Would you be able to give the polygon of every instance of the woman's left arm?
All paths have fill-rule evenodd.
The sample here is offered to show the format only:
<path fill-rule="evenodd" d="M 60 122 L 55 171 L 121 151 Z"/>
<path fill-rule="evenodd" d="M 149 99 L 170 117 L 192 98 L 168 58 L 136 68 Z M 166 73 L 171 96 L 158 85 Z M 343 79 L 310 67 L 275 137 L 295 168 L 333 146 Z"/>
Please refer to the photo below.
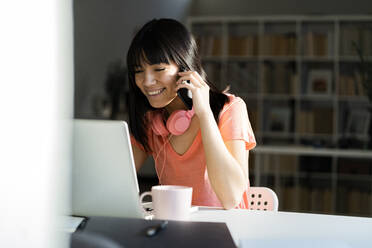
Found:
<path fill-rule="evenodd" d="M 245 148 L 245 141 L 241 140 L 232 140 L 224 142 L 214 118 L 212 111 L 210 115 L 206 114 L 199 117 L 203 145 L 206 159 L 208 175 L 212 186 L 216 194 L 220 200 L 224 208 L 228 209 L 236 207 L 241 202 L 244 191 L 247 189 L 248 181 L 248 152 Z"/>
<path fill-rule="evenodd" d="M 224 208 L 228 209 L 233 208 L 241 202 L 244 191 L 247 189 L 248 181 L 248 152 L 245 148 L 245 142 L 242 140 L 233 140 L 224 142 L 216 122 L 209 104 L 209 86 L 203 80 L 197 72 L 179 72 L 180 78 L 177 82 L 179 86 L 175 89 L 186 88 L 192 91 L 194 111 L 199 120 L 201 130 L 203 146 L 204 148 L 208 173 L 211 185 Z M 186 80 L 190 80 L 191 84 L 181 84 Z"/>

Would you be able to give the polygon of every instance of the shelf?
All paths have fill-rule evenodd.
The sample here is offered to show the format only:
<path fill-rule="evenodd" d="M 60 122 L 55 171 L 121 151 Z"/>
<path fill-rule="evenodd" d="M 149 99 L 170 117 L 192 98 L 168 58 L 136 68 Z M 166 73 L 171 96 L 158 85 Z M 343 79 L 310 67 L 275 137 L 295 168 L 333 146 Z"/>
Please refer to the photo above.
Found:
<path fill-rule="evenodd" d="M 334 57 L 322 56 L 304 56 L 300 57 L 301 61 L 306 62 L 332 62 L 336 59 Z"/>
<path fill-rule="evenodd" d="M 312 95 L 308 94 L 306 95 L 300 95 L 300 97 L 298 97 L 302 100 L 315 101 L 333 101 L 337 98 L 336 97 L 335 95 Z"/>
<path fill-rule="evenodd" d="M 263 136 L 261 137 L 277 138 L 292 138 L 294 137 L 294 133 L 279 132 L 265 131 L 264 133 L 259 133 L 259 135 Z"/>
<path fill-rule="evenodd" d="M 261 146 L 258 145 L 255 149 L 252 150 L 253 153 L 262 154 L 292 155 L 311 156 L 322 156 L 333 157 L 356 158 L 363 158 L 372 159 L 372 152 L 367 150 L 349 149 L 345 149 L 319 148 L 299 146 L 267 146 L 269 145 Z"/>
<path fill-rule="evenodd" d="M 368 105 L 369 101 L 369 100 L 367 96 L 339 96 L 341 95 L 337 96 L 337 97 L 339 101 L 354 102 L 358 102 L 367 103 Z"/>
<path fill-rule="evenodd" d="M 295 172 L 292 173 L 288 172 L 282 173 L 284 172 L 279 172 L 278 175 L 280 177 L 290 177 L 305 178 L 309 178 L 325 180 L 329 180 L 331 176 L 331 174 L 330 173 L 312 172 L 307 173 L 305 172 L 299 172 L 301 173 Z M 276 173 L 274 172 L 262 172 L 261 176 L 276 176 Z M 370 179 L 371 181 L 372 179 L 372 178 Z"/>
<path fill-rule="evenodd" d="M 327 133 L 298 133 L 298 136 L 301 138 L 320 138 L 331 139 L 333 136 L 333 134 Z"/>
<path fill-rule="evenodd" d="M 258 58 L 258 56 L 228 56 L 224 58 L 230 62 L 257 62 Z"/>
<path fill-rule="evenodd" d="M 360 63 L 360 58 L 355 56 L 344 56 L 337 58 L 333 57 L 311 56 L 273 56 L 265 55 L 247 56 L 241 55 L 243 56 L 232 55 L 224 56 L 220 55 L 218 56 L 203 56 L 202 60 L 211 61 L 220 61 L 224 60 L 235 61 L 266 61 L 289 62 L 295 61 L 310 62 L 320 62 L 318 63 L 327 62 L 334 62 L 336 61 L 341 62 Z M 366 62 L 372 62 L 372 58 L 364 58 Z M 372 55 L 368 56 L 372 57 Z"/>
<path fill-rule="evenodd" d="M 221 62 L 223 57 L 221 56 L 203 56 L 202 59 L 203 63 L 204 61 L 209 62 Z"/>
<path fill-rule="evenodd" d="M 251 93 L 242 93 L 238 95 L 243 98 L 245 99 L 243 100 L 251 99 L 255 99 L 255 100 L 260 97 L 259 95 Z"/>
<path fill-rule="evenodd" d="M 363 166 L 372 166 L 372 150 L 325 148 L 306 147 L 302 144 L 316 144 L 321 142 L 330 147 L 341 147 L 340 139 L 346 137 L 348 123 L 352 123 L 351 114 L 370 105 L 364 92 L 361 73 L 358 68 L 360 60 L 352 43 L 360 45 L 366 51 L 366 62 L 372 63 L 372 31 L 366 27 L 372 27 L 372 15 L 291 15 L 274 16 L 235 16 L 191 17 L 188 21 L 191 32 L 195 26 L 199 36 L 204 34 L 212 46 L 205 46 L 209 52 L 202 53 L 202 63 L 209 64 L 208 77 L 211 73 L 213 80 L 222 85 L 231 84 L 231 90 L 246 101 L 258 146 L 250 152 L 253 158 L 250 162 L 254 170 L 254 185 L 271 187 L 278 193 L 279 201 L 285 210 L 303 210 L 314 212 L 339 213 L 352 214 L 358 212 L 353 208 L 344 207 L 347 197 L 354 197 L 358 194 L 344 186 L 354 183 L 360 188 L 360 192 L 369 192 L 370 202 L 364 214 L 372 217 L 372 168 L 364 170 L 363 174 L 346 174 L 354 168 L 354 161 L 362 161 Z M 352 137 L 361 137 L 353 146 L 366 147 L 369 141 L 358 134 Z M 339 184 L 350 192 L 350 196 L 339 194 Z M 345 173 L 338 173 L 338 166 L 348 166 Z M 319 196 L 326 200 L 323 210 L 318 208 L 324 203 L 319 201 Z M 307 172 L 303 169 L 315 170 L 320 169 L 315 172 Z M 212 31 L 207 31 L 209 24 Z M 218 38 L 211 38 L 211 34 Z"/>
<path fill-rule="evenodd" d="M 283 56 L 279 55 L 277 56 L 263 55 L 259 55 L 258 58 L 261 61 L 275 61 L 282 62 L 295 61 L 299 58 L 298 57 L 294 56 Z"/>
<path fill-rule="evenodd" d="M 362 78 L 357 65 L 359 58 L 353 45 L 358 44 L 363 48 L 367 48 L 368 61 L 372 62 L 372 47 L 365 44 L 372 38 L 372 31 L 366 28 L 372 26 L 372 15 L 356 15 L 352 16 L 338 15 L 284 15 L 282 16 L 252 16 L 246 17 L 238 16 L 190 17 L 187 21 L 191 31 L 195 30 L 195 36 L 206 50 L 202 55 L 202 62 L 209 66 L 207 71 L 209 78 L 220 86 L 231 85 L 232 92 L 248 100 L 255 106 L 256 130 L 263 130 L 258 136 L 258 142 L 264 144 L 273 140 L 263 138 L 294 138 L 290 141 L 292 145 L 300 145 L 303 137 L 313 139 L 325 138 L 331 140 L 331 146 L 337 147 L 339 138 L 346 134 L 346 125 L 351 117 L 350 113 L 368 103 L 368 99 L 363 94 Z M 313 134 L 314 126 L 318 132 L 329 132 L 324 135 L 319 133 Z M 325 125 L 314 125 L 324 120 Z M 294 133 L 287 134 L 288 130 L 294 130 Z M 295 132 L 310 132 L 304 134 Z M 279 132 L 270 132 L 271 129 Z M 268 126 L 276 128 L 267 129 Z"/>
<path fill-rule="evenodd" d="M 340 56 L 339 59 L 340 62 L 354 62 L 358 63 L 360 62 L 360 58 L 357 56 Z M 364 59 L 366 60 L 364 61 L 368 62 L 372 62 L 372 55 L 370 55 Z"/>
<path fill-rule="evenodd" d="M 270 177 L 278 175 L 280 177 L 287 177 L 292 178 L 290 177 L 304 178 L 325 179 L 329 180 L 332 176 L 331 172 L 328 173 L 324 172 L 297 172 L 293 171 L 295 172 L 279 172 L 278 174 L 275 172 L 262 172 L 261 175 L 262 177 L 268 176 Z M 347 180 L 370 181 L 372 184 L 372 175 L 367 175 L 347 174 L 337 174 L 337 179 L 340 180 Z"/>
<path fill-rule="evenodd" d="M 270 94 L 264 93 L 266 94 L 262 94 L 262 98 L 273 100 L 292 100 L 298 97 L 298 96 L 286 94 Z"/>
<path fill-rule="evenodd" d="M 344 180 L 359 181 L 368 181 L 372 182 L 372 175 L 353 174 L 337 174 L 337 178 L 340 180 Z"/>

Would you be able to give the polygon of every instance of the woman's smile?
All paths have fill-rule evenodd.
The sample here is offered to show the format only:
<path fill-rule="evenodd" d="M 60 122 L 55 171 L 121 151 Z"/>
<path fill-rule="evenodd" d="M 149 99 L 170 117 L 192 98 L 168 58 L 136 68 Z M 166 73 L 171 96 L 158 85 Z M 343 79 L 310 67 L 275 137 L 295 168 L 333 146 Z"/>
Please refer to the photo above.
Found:
<path fill-rule="evenodd" d="M 162 108 L 166 106 L 172 102 L 177 96 L 175 89 L 179 70 L 176 64 L 171 62 L 170 64 L 163 63 L 150 65 L 145 63 L 140 67 L 136 69 L 135 78 L 136 84 L 147 98 L 151 106 L 155 108 Z"/>
<path fill-rule="evenodd" d="M 159 96 L 160 94 L 164 92 L 166 88 L 160 88 L 162 89 L 152 90 L 147 90 L 147 95 L 151 97 Z"/>

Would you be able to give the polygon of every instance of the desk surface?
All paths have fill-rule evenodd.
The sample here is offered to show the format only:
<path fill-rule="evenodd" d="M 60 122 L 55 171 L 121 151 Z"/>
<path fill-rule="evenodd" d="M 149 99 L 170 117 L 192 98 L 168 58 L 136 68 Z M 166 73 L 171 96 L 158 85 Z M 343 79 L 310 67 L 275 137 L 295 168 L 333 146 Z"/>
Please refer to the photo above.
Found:
<path fill-rule="evenodd" d="M 135 218 L 101 217 L 93 217 L 88 218 L 85 225 L 71 235 L 71 248 L 78 248 L 101 248 L 105 247 L 116 248 L 139 247 L 144 248 L 149 247 L 154 248 L 175 247 L 179 248 L 200 247 L 231 248 L 235 248 L 231 235 L 225 223 L 200 222 L 180 221 L 169 221 L 165 228 L 153 236 L 146 236 L 147 229 L 156 227 L 161 224 L 165 224 L 160 220 L 147 220 Z"/>
<path fill-rule="evenodd" d="M 229 229 L 236 245 L 239 246 L 241 240 L 254 239 L 263 239 L 267 240 L 274 239 L 289 239 L 326 240 L 340 240 L 348 245 L 344 247 L 372 247 L 372 218 L 342 216 L 284 212 L 262 211 L 252 211 L 232 209 L 233 210 L 219 210 L 204 208 L 200 208 L 200 210 L 192 214 L 191 219 L 193 221 L 225 222 Z"/>

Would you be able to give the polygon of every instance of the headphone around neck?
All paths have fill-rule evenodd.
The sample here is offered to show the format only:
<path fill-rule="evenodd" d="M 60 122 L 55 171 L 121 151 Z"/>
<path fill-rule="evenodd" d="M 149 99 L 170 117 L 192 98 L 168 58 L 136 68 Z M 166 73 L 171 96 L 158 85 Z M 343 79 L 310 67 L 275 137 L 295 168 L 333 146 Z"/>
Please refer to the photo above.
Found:
<path fill-rule="evenodd" d="M 180 135 L 184 133 L 189 127 L 191 123 L 191 120 L 194 115 L 194 110 L 193 108 L 190 110 L 178 110 L 173 112 L 169 117 L 165 126 L 164 123 L 163 113 L 161 112 L 154 113 L 152 116 L 152 129 L 156 135 L 166 136 L 170 133 L 174 135 Z"/>

